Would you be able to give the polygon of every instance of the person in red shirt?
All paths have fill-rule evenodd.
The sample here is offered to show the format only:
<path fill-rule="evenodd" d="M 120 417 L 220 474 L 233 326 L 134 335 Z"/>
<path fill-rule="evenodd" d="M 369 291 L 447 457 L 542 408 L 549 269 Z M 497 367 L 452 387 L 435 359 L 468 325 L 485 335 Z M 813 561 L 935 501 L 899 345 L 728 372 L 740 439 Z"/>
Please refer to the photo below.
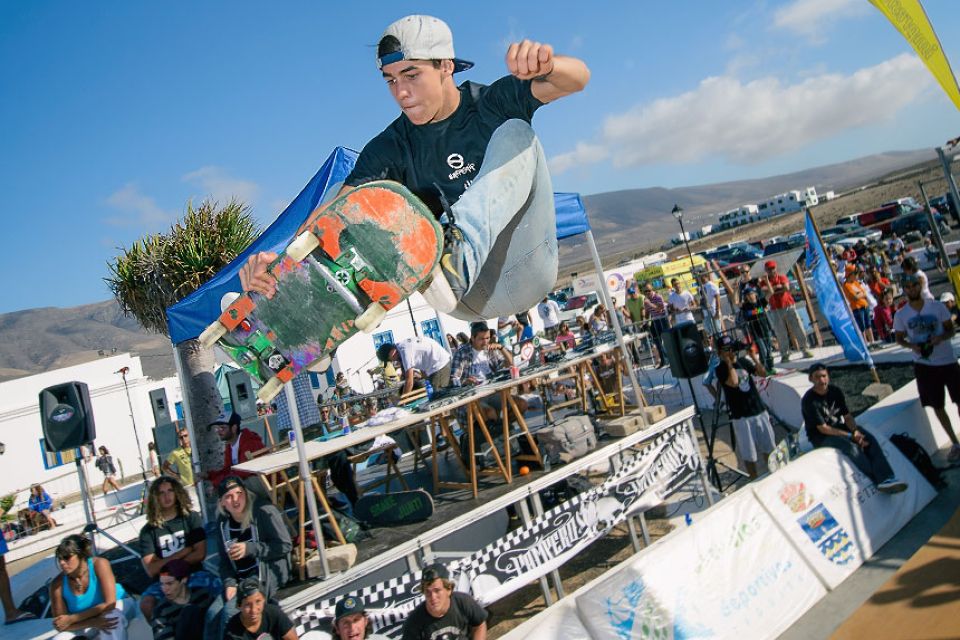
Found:
<path fill-rule="evenodd" d="M 879 301 L 883 296 L 884 292 L 891 284 L 890 280 L 882 275 L 879 269 L 875 266 L 871 266 L 868 271 L 868 286 L 875 299 Z"/>
<path fill-rule="evenodd" d="M 768 301 L 770 311 L 768 316 L 770 320 L 777 338 L 782 362 L 788 362 L 790 358 L 791 347 L 790 334 L 796 341 L 797 347 L 801 350 L 804 358 L 812 358 L 813 354 L 809 349 L 807 338 L 795 306 L 795 300 L 790 292 L 790 285 L 788 276 L 778 273 L 776 261 L 770 260 L 765 263 L 765 275 L 760 281 Z"/>
<path fill-rule="evenodd" d="M 894 305 L 894 297 L 892 289 L 886 288 L 878 298 L 879 301 L 874 310 L 873 323 L 875 331 L 875 335 L 877 339 L 890 343 L 894 343 L 893 324 L 893 319 L 895 310 Z"/>
<path fill-rule="evenodd" d="M 209 425 L 217 430 L 219 437 L 224 443 L 224 466 L 219 470 L 207 472 L 207 478 L 215 487 L 227 477 L 233 475 L 244 478 L 249 477 L 253 474 L 233 470 L 233 466 L 247 461 L 256 452 L 264 448 L 264 444 L 262 438 L 254 432 L 240 427 L 241 417 L 235 412 L 230 414 L 222 413 Z"/>

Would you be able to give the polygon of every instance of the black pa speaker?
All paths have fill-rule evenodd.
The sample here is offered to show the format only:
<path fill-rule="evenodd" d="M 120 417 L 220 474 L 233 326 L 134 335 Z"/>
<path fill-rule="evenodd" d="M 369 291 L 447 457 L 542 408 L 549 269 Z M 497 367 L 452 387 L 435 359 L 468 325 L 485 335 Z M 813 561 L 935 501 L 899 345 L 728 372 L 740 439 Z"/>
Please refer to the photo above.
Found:
<path fill-rule="evenodd" d="M 155 421 L 156 427 L 172 422 L 167 401 L 166 392 L 164 388 L 150 390 L 149 395 L 151 407 Z"/>
<path fill-rule="evenodd" d="M 662 340 L 670 366 L 671 372 L 675 378 L 682 379 L 692 378 L 706 373 L 708 369 L 708 360 L 705 353 L 701 337 L 696 323 L 686 322 L 673 327 L 662 335 Z"/>
<path fill-rule="evenodd" d="M 95 423 L 87 384 L 80 382 L 69 382 L 46 388 L 39 393 L 39 405 L 46 450 L 50 452 L 70 450 L 93 441 L 96 437 Z"/>
<path fill-rule="evenodd" d="M 257 416 L 256 394 L 254 394 L 249 374 L 243 370 L 232 370 L 226 372 L 226 378 L 233 411 L 245 419 Z"/>

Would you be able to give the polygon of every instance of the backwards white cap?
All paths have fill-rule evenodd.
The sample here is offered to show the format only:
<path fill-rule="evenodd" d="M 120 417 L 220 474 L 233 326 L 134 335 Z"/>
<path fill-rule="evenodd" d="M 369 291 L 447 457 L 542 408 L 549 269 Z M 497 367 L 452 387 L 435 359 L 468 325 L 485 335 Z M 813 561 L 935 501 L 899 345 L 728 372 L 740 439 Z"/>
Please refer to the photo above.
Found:
<path fill-rule="evenodd" d="M 454 72 L 464 71 L 474 66 L 472 62 L 455 58 L 452 33 L 448 25 L 443 21 L 435 17 L 423 15 L 411 15 L 400 19 L 388 26 L 381 37 L 392 36 L 400 42 L 400 50 L 377 58 L 377 65 L 379 69 L 388 64 L 403 60 L 437 60 L 452 59 L 454 63 Z"/>

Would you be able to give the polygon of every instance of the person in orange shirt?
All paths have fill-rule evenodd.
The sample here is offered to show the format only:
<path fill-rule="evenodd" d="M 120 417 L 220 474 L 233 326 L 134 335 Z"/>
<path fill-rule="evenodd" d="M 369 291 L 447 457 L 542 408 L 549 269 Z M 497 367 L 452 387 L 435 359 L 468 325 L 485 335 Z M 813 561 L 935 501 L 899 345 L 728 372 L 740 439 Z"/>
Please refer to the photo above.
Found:
<path fill-rule="evenodd" d="M 867 343 L 870 344 L 874 342 L 874 338 L 869 311 L 869 303 L 866 287 L 860 279 L 860 273 L 859 268 L 849 263 L 846 268 L 846 278 L 843 284 L 843 290 L 853 314 L 855 320 Z"/>

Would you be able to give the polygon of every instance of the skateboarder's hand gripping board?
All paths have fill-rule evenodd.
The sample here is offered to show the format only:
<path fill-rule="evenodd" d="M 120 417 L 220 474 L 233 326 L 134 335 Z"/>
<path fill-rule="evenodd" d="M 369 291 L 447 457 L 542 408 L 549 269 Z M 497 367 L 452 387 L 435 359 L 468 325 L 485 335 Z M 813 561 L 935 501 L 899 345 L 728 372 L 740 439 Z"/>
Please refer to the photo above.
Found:
<path fill-rule="evenodd" d="M 377 181 L 354 188 L 313 212 L 300 229 L 300 233 L 280 255 L 268 252 L 253 255 L 241 271 L 241 282 L 246 293 L 231 299 L 220 317 L 199 338 L 206 347 L 218 342 L 225 352 L 263 384 L 257 396 L 266 403 L 303 368 L 321 370 L 328 366 L 332 351 L 359 330 L 373 331 L 387 313 L 425 283 L 439 260 L 443 235 L 432 213 L 405 188 L 395 182 Z"/>

